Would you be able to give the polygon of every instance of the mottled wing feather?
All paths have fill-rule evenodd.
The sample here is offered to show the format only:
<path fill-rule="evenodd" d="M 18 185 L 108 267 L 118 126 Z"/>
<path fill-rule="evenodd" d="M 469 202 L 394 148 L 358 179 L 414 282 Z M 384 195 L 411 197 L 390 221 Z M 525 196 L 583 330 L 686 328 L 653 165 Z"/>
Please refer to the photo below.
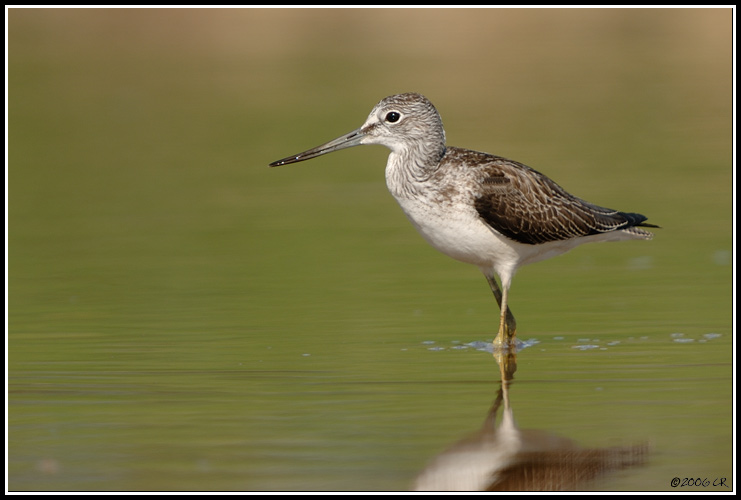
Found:
<path fill-rule="evenodd" d="M 591 204 L 572 195 L 544 175 L 522 164 L 498 157 L 487 155 L 491 161 L 478 167 L 482 189 L 475 199 L 475 208 L 487 224 L 510 239 L 527 244 L 539 244 L 614 231 L 642 224 L 646 217 L 639 214 L 621 212 Z"/>

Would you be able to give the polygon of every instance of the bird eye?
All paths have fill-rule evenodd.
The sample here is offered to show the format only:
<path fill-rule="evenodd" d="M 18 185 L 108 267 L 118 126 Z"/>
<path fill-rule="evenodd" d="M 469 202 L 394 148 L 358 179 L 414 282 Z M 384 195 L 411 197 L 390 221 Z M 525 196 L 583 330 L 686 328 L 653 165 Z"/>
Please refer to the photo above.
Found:
<path fill-rule="evenodd" d="M 401 118 L 401 114 L 397 112 L 393 111 L 387 114 L 385 118 L 387 122 L 391 123 L 395 123 L 396 122 Z"/>

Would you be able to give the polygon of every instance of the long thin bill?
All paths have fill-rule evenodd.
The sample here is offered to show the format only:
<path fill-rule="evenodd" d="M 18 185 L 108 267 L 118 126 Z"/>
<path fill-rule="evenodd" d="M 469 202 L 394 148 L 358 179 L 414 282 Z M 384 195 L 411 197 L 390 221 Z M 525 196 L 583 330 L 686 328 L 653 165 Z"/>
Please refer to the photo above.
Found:
<path fill-rule="evenodd" d="M 359 128 L 347 134 L 321 145 L 308 150 L 282 159 L 269 164 L 270 167 L 274 167 L 304 161 L 329 153 L 361 144 L 361 141 L 364 136 L 363 130 Z"/>

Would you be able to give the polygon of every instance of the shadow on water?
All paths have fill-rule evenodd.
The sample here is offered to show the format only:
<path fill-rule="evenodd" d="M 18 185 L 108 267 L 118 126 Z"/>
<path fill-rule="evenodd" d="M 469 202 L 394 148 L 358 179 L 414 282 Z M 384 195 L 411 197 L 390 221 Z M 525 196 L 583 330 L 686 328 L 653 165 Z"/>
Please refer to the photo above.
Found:
<path fill-rule="evenodd" d="M 543 430 L 533 429 L 520 429 L 515 422 L 513 409 L 510 404 L 509 393 L 517 366 L 516 353 L 512 352 L 494 353 L 500 371 L 500 388 L 480 430 L 454 444 L 433 459 L 417 477 L 413 486 L 414 491 L 566 491 L 589 489 L 589 482 L 612 471 L 644 465 L 648 454 L 648 444 L 644 443 L 628 446 L 617 446 L 605 448 L 583 448 L 570 439 Z M 501 408 L 501 419 L 496 421 Z"/>

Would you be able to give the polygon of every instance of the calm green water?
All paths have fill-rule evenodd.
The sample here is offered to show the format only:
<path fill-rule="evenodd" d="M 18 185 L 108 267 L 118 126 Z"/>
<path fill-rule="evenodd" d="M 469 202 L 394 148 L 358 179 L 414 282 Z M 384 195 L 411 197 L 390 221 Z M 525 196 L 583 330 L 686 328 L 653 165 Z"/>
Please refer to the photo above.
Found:
<path fill-rule="evenodd" d="M 9 18 L 8 287 L 8 490 L 407 490 L 432 458 L 481 426 L 499 389 L 499 369 L 491 355 L 464 345 L 493 338 L 499 312 L 479 271 L 438 254 L 415 233 L 383 185 L 384 148 L 357 148 L 293 167 L 267 169 L 268 162 L 323 142 L 359 126 L 377 100 L 394 92 L 414 90 L 427 94 L 443 115 L 450 144 L 510 156 L 544 172 L 576 195 L 606 206 L 644 213 L 662 227 L 653 241 L 586 246 L 518 272 L 510 297 L 521 337 L 539 342 L 520 352 L 510 400 L 518 426 L 568 438 L 589 449 L 648 442 L 647 462 L 611 474 L 583 488 L 613 490 L 732 491 L 733 483 L 733 307 L 731 10 L 510 11 L 34 10 L 10 9 Z M 709 479 L 710 486 L 671 488 L 674 477 Z"/>

